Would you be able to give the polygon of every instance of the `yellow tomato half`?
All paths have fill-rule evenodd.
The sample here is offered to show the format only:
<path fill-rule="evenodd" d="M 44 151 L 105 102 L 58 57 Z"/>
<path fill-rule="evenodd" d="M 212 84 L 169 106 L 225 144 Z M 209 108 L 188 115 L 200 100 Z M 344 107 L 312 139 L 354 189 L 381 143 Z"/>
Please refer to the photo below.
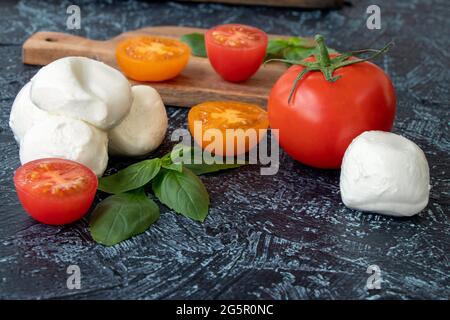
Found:
<path fill-rule="evenodd" d="M 191 108 L 188 115 L 188 124 L 189 130 L 194 139 L 201 148 L 219 156 L 232 156 L 245 153 L 257 145 L 264 136 L 269 125 L 267 112 L 258 106 L 253 104 L 231 101 L 211 101 L 202 103 Z"/>
<path fill-rule="evenodd" d="M 117 45 L 116 50 L 116 56 L 117 62 L 122 71 L 130 78 L 139 81 L 145 81 L 158 82 L 174 78 L 185 68 L 190 56 L 190 50 L 189 46 L 179 40 L 155 36 L 139 36 L 124 40 Z"/>

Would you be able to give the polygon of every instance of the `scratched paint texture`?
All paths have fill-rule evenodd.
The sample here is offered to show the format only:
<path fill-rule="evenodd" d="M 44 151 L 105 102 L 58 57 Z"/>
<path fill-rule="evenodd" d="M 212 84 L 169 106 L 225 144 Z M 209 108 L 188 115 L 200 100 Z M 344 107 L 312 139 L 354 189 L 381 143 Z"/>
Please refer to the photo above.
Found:
<path fill-rule="evenodd" d="M 272 33 L 310 35 L 320 32 L 328 37 L 330 46 L 340 49 L 379 47 L 393 39 L 396 45 L 392 51 L 377 62 L 391 76 L 398 93 L 398 110 L 394 131 L 412 139 L 423 148 L 430 164 L 432 188 L 428 207 L 416 217 L 400 219 L 346 209 L 339 198 L 339 171 L 316 170 L 297 163 L 282 152 L 280 172 L 274 176 L 260 176 L 258 167 L 244 167 L 233 171 L 209 175 L 202 178 L 211 196 L 212 203 L 209 216 L 204 224 L 195 223 L 161 206 L 161 219 L 145 233 L 111 248 L 95 244 L 87 231 L 87 220 L 63 227 L 50 227 L 36 223 L 24 213 L 16 197 L 12 181 L 13 172 L 19 165 L 18 147 L 8 126 L 10 107 L 17 92 L 40 68 L 21 64 L 21 45 L 28 36 L 40 30 L 65 31 L 66 8 L 72 2 L 16 1 L 0 2 L 0 298 L 44 299 L 48 298 L 217 299 L 249 298 L 272 299 L 448 299 L 450 295 L 449 241 L 450 225 L 449 127 L 450 7 L 448 1 L 392 1 L 362 0 L 335 11 L 305 11 L 294 9 L 228 6 L 216 4 L 160 3 L 133 1 L 78 1 L 82 14 L 82 29 L 75 33 L 97 39 L 106 39 L 128 30 L 146 26 L 167 24 L 208 27 L 221 23 L 239 22 L 254 25 Z M 382 29 L 370 31 L 365 28 L 366 8 L 370 3 L 381 6 Z M 367 266 L 377 264 L 382 272 L 382 290 L 369 291 L 365 289 Z M 81 290 L 66 290 L 66 267 L 77 263 L 82 271 Z M 187 110 L 168 107 L 170 130 L 186 126 Z M 109 173 L 130 164 L 132 160 L 115 158 L 110 160 Z M 167 140 L 153 155 L 158 156 L 169 150 L 171 143 Z"/>

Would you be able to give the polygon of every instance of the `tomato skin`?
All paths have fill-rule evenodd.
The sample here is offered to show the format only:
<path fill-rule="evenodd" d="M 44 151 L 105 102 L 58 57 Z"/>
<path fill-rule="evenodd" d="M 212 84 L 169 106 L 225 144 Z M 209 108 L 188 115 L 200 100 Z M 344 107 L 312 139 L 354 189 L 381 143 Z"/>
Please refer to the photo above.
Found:
<path fill-rule="evenodd" d="M 205 44 L 208 58 L 215 71 L 225 80 L 231 82 L 242 82 L 250 78 L 259 68 L 263 62 L 266 54 L 268 39 L 267 34 L 257 28 L 241 25 L 229 24 L 215 27 L 207 31 L 205 35 Z M 234 26 L 241 26 L 257 32 L 260 39 L 257 43 L 250 47 L 239 48 L 222 45 L 214 41 L 212 36 L 213 32 L 222 28 L 227 28 Z"/>
<path fill-rule="evenodd" d="M 288 98 L 297 75 L 303 70 L 302 66 L 295 65 L 289 68 L 277 81 L 271 91 L 268 102 L 269 121 L 272 129 L 279 129 L 279 138 L 281 147 L 294 159 L 310 166 L 321 168 L 340 168 L 343 156 L 348 146 L 355 137 L 367 130 L 375 130 L 390 131 L 393 125 L 396 109 L 396 99 L 395 90 L 390 79 L 381 68 L 369 62 L 362 62 L 335 70 L 334 76 L 341 75 L 339 79 L 333 83 L 326 81 L 321 72 L 310 72 L 299 82 L 292 99 L 288 105 Z M 314 62 L 314 57 L 308 59 Z"/>
<path fill-rule="evenodd" d="M 192 107 L 189 112 L 188 117 L 188 127 L 191 134 L 198 145 L 203 149 L 213 153 L 218 156 L 223 156 L 230 157 L 245 153 L 254 148 L 262 139 L 265 135 L 269 125 L 267 112 L 257 105 L 234 101 L 208 101 Z M 217 148 L 213 151 L 213 142 L 205 138 L 205 132 L 210 129 L 219 130 L 222 135 L 222 148 Z M 256 140 L 251 140 L 244 132 L 250 129 L 255 131 Z M 236 134 L 228 138 L 226 133 L 227 129 L 234 129 Z M 196 122 L 201 124 L 201 132 L 196 130 Z M 243 134 L 238 130 L 244 130 Z"/>
<path fill-rule="evenodd" d="M 171 79 L 181 73 L 188 63 L 190 56 L 190 50 L 189 46 L 179 40 L 168 38 L 153 36 L 139 36 L 121 41 L 116 48 L 116 57 L 117 63 L 124 74 L 132 80 L 141 81 L 159 82 Z M 130 47 L 142 46 L 142 47 L 151 42 L 155 42 L 162 43 L 170 47 L 170 46 L 178 48 L 183 53 L 177 54 L 170 58 L 161 58 L 153 57 L 149 59 L 132 57 L 128 52 Z"/>
<path fill-rule="evenodd" d="M 78 163 L 69 160 L 53 158 L 47 158 L 45 159 L 40 159 L 29 162 L 23 165 L 16 170 L 14 177 L 14 182 L 19 200 L 27 213 L 36 220 L 42 223 L 52 225 L 60 225 L 72 223 L 85 215 L 88 211 L 94 199 L 98 183 L 96 175 L 88 168 Z M 40 193 L 32 189 L 32 185 L 28 184 L 24 181 L 26 173 L 36 165 L 44 161 L 49 161 L 54 162 L 75 164 L 81 168 L 84 176 L 88 182 L 85 189 L 81 192 L 64 196 L 53 196 Z"/>

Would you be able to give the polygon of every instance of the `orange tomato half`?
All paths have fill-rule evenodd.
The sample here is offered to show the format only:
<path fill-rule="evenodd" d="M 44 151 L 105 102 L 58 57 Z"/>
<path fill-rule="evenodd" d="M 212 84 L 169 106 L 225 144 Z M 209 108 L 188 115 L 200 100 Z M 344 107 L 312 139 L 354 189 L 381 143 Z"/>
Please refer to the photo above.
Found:
<path fill-rule="evenodd" d="M 185 68 L 190 56 L 190 50 L 189 46 L 179 40 L 155 36 L 139 36 L 124 40 L 117 45 L 116 50 L 116 58 L 119 66 L 126 76 L 134 80 L 141 81 L 145 81 L 158 82 L 174 78 Z"/>
<path fill-rule="evenodd" d="M 202 103 L 191 108 L 188 115 L 188 122 L 189 130 L 194 139 L 201 148 L 219 156 L 230 156 L 239 155 L 247 152 L 257 145 L 265 135 L 269 124 L 267 112 L 258 106 L 253 104 L 230 101 L 213 101 Z"/>

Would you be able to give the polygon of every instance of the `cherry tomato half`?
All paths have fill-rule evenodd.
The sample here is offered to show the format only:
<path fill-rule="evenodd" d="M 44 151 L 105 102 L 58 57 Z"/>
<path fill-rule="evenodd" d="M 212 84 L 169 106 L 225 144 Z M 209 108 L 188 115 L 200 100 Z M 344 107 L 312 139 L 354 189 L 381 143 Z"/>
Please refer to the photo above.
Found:
<path fill-rule="evenodd" d="M 76 221 L 86 214 L 90 207 L 94 199 L 98 183 L 95 173 L 90 169 L 79 163 L 69 160 L 53 158 L 46 158 L 32 161 L 23 165 L 16 170 L 14 177 L 14 181 L 18 197 L 26 212 L 35 219 L 40 222 L 53 225 L 66 224 Z"/>
<path fill-rule="evenodd" d="M 213 101 L 202 103 L 191 108 L 188 115 L 188 127 L 194 139 L 202 148 L 220 156 L 232 156 L 245 153 L 257 145 L 263 137 L 267 130 L 269 124 L 268 119 L 267 112 L 257 105 L 239 102 L 229 101 Z M 220 146 L 216 148 L 216 143 L 219 144 L 219 138 L 216 134 L 220 134 Z M 209 129 L 213 129 L 210 137 L 207 133 Z M 200 128 L 195 126 L 200 124 Z"/>
<path fill-rule="evenodd" d="M 266 33 L 259 29 L 249 26 L 237 24 L 227 24 L 214 27 L 206 32 L 205 38 L 205 42 L 208 58 L 214 70 L 226 80 L 232 82 L 241 82 L 246 80 L 252 76 L 260 67 L 266 54 L 268 39 Z"/>
<path fill-rule="evenodd" d="M 175 77 L 185 68 L 190 56 L 190 50 L 189 46 L 179 40 L 155 36 L 138 36 L 123 41 L 118 44 L 116 48 L 116 56 L 117 62 L 120 68 L 129 78 L 139 81 L 150 81 L 155 82 L 167 80 Z"/>

